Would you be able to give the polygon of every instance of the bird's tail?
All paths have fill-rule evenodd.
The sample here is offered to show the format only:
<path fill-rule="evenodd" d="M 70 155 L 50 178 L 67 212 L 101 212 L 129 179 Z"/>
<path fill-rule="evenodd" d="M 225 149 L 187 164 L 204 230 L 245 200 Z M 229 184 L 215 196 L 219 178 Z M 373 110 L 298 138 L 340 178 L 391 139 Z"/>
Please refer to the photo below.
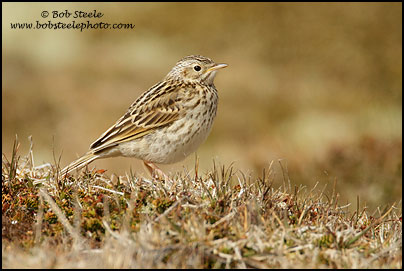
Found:
<path fill-rule="evenodd" d="M 93 161 L 99 158 L 99 156 L 92 153 L 93 152 L 89 152 L 84 155 L 70 164 L 66 167 L 60 172 L 61 176 L 62 176 L 73 171 L 77 169 L 79 169 L 87 165 Z"/>

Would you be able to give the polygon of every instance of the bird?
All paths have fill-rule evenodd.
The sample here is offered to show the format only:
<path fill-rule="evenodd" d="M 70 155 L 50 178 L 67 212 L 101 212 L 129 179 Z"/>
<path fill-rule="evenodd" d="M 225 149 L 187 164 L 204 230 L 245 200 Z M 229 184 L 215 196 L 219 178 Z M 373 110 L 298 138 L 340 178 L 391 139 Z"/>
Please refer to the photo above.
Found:
<path fill-rule="evenodd" d="M 164 78 L 139 96 L 129 107 L 125 114 L 91 144 L 88 152 L 68 165 L 61 171 L 61 175 L 65 176 L 73 171 L 80 169 L 97 159 L 120 156 L 137 158 L 143 161 L 144 165 L 151 175 L 163 179 L 169 178 L 156 164 L 172 164 L 182 160 L 195 151 L 205 141 L 211 130 L 213 122 L 217 112 L 218 98 L 218 92 L 214 84 L 214 80 L 218 70 L 229 66 L 223 63 L 217 64 L 209 58 L 199 55 L 191 55 L 180 59 Z"/>

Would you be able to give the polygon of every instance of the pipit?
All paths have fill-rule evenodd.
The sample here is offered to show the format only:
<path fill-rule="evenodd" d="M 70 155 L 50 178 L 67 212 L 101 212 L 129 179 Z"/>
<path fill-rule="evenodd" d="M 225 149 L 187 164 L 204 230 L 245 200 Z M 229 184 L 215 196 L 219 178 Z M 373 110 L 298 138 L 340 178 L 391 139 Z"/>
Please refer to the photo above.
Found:
<path fill-rule="evenodd" d="M 87 165 L 97 159 L 120 156 L 140 158 L 152 176 L 168 178 L 155 164 L 168 164 L 180 161 L 195 151 L 198 147 L 207 137 L 211 130 L 214 119 L 216 115 L 218 100 L 218 94 L 213 82 L 218 70 L 228 66 L 224 64 L 217 64 L 207 57 L 192 55 L 179 60 L 162 81 L 156 84 L 144 93 L 132 104 L 124 115 L 92 144 L 89 151 L 61 171 L 62 176 Z"/>

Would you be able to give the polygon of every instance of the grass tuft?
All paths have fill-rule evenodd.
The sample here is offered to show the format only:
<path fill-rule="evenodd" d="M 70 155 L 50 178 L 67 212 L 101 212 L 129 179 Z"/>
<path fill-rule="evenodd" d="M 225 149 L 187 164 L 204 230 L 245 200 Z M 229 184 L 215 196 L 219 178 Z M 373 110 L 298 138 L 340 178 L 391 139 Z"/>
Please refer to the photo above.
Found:
<path fill-rule="evenodd" d="M 2 180 L 2 262 L 4 268 L 402 268 L 402 209 L 393 205 L 380 212 L 369 213 L 367 208 L 360 209 L 358 197 L 356 210 L 354 214 L 347 211 L 347 203 L 343 206 L 338 205 L 338 194 L 344 191 L 336 191 L 336 179 L 331 196 L 316 186 L 309 190 L 305 187 L 294 185 L 289 176 L 287 168 L 282 168 L 284 180 L 280 187 L 275 188 L 272 165 L 262 171 L 262 176 L 254 180 L 232 166 L 223 166 L 214 161 L 212 170 L 204 174 L 198 171 L 198 159 L 193 172 L 176 173 L 168 182 L 138 177 L 135 172 L 113 179 L 102 170 L 86 170 L 59 181 L 58 162 L 34 167 L 32 147 L 27 157 L 18 157 L 18 143 L 16 139 L 10 160 L 3 155 Z"/>

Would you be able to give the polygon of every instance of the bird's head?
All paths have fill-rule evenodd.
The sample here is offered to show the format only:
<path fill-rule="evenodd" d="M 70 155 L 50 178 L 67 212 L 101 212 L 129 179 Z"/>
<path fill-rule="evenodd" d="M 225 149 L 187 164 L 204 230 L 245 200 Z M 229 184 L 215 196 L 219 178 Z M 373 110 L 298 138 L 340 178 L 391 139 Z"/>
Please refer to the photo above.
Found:
<path fill-rule="evenodd" d="M 181 81 L 203 83 L 208 85 L 212 85 L 216 74 L 218 69 L 224 68 L 228 66 L 227 64 L 218 64 L 214 62 L 210 59 L 202 56 L 196 55 L 191 55 L 184 58 L 177 62 L 170 72 L 167 74 L 166 79 L 183 80 Z"/>

